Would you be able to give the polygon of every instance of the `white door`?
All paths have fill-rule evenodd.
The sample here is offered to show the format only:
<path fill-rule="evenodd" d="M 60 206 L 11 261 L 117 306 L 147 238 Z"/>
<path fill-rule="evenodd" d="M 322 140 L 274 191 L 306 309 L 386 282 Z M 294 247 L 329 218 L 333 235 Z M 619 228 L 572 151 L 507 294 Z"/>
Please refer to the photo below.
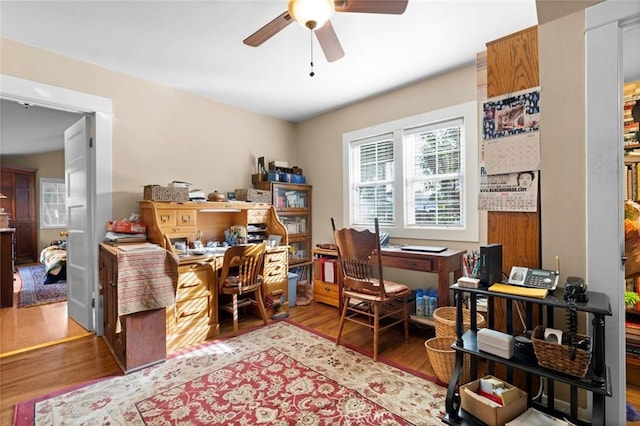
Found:
<path fill-rule="evenodd" d="M 89 116 L 85 116 L 64 132 L 66 177 L 67 228 L 68 232 L 67 245 L 67 293 L 68 315 L 87 330 L 94 330 L 92 299 L 93 293 L 90 248 L 91 235 L 89 231 L 92 227 L 89 209 L 90 181 L 88 174 L 88 167 L 90 156 Z"/>

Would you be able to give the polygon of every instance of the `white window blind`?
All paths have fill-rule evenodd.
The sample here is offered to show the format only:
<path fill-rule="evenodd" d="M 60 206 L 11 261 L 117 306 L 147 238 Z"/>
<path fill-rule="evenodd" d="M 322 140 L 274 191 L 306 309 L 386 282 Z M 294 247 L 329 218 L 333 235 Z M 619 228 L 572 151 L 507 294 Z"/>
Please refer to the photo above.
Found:
<path fill-rule="evenodd" d="M 377 216 L 382 230 L 389 233 L 392 238 L 464 241 L 479 241 L 479 214 L 477 209 L 478 177 L 478 109 L 475 100 L 465 103 L 343 134 L 344 212 L 344 226 L 371 228 Z"/>
<path fill-rule="evenodd" d="M 463 215 L 461 198 L 463 189 L 463 157 L 461 151 L 464 129 L 462 119 L 457 119 L 432 125 L 409 129 L 404 132 L 406 215 L 407 227 L 425 226 L 432 227 L 459 227 L 463 225 Z"/>
<path fill-rule="evenodd" d="M 354 144 L 354 198 L 353 223 L 359 225 L 372 225 L 376 216 L 381 224 L 390 225 L 394 223 L 394 194 L 393 190 L 394 176 L 394 151 L 392 133 L 360 141 Z"/>

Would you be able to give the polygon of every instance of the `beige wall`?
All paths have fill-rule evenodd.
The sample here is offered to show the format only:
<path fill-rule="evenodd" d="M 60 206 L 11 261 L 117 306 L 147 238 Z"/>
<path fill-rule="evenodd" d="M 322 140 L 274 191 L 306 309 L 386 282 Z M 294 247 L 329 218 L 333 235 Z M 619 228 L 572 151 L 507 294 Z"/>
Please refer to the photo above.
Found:
<path fill-rule="evenodd" d="M 539 46 L 541 97 L 541 147 L 542 259 L 543 267 L 554 268 L 555 256 L 560 256 L 562 279 L 569 275 L 586 276 L 586 172 L 585 153 L 586 149 L 585 134 L 585 67 L 584 10 L 539 26 Z"/>
<path fill-rule="evenodd" d="M 343 204 L 342 199 L 343 174 L 342 167 L 342 135 L 348 132 L 474 100 L 477 96 L 476 77 L 476 65 L 471 65 L 412 85 L 378 97 L 325 114 L 298 124 L 297 128 L 298 150 L 298 162 L 307 175 L 309 183 L 313 184 L 313 242 L 328 242 L 332 240 L 330 218 L 335 216 L 338 226 L 342 225 Z M 461 244 L 451 242 L 452 248 Z"/>
<path fill-rule="evenodd" d="M 136 209 L 145 184 L 165 184 L 174 179 L 187 181 L 206 192 L 231 190 L 250 186 L 250 175 L 254 170 L 256 157 L 263 155 L 268 159 L 281 159 L 302 167 L 313 189 L 313 243 L 331 241 L 329 218 L 333 216 L 342 221 L 342 137 L 343 133 L 473 100 L 477 97 L 477 76 L 474 64 L 323 115 L 296 125 L 242 110 L 167 87 L 0 38 L 2 73 L 106 97 L 113 99 L 113 156 L 114 218 L 125 218 Z M 563 271 L 579 276 L 585 272 L 584 154 L 583 108 L 584 102 L 584 69 L 576 64 L 584 63 L 583 11 L 540 26 L 540 66 L 543 108 L 542 145 L 542 232 L 543 266 L 553 269 L 555 256 L 560 256 Z M 480 242 L 446 242 L 449 247 L 473 249 L 486 241 L 486 213 L 478 212 L 480 216 Z"/>
<path fill-rule="evenodd" d="M 65 228 L 57 229 L 40 229 L 40 178 L 54 178 L 65 179 L 64 151 L 56 151 L 47 153 L 31 155 L 24 155 L 0 156 L 0 162 L 4 165 L 11 165 L 36 169 L 36 207 L 38 242 L 38 252 L 44 247 L 49 245 L 51 241 L 61 239 L 59 232 Z"/>
<path fill-rule="evenodd" d="M 124 218 L 138 211 L 137 203 L 142 197 L 143 186 L 147 184 L 166 184 L 174 179 L 193 183 L 192 188 L 202 189 L 205 193 L 251 187 L 251 173 L 255 172 L 256 157 L 265 156 L 267 161 L 275 159 L 295 163 L 295 128 L 291 123 L 246 111 L 171 88 L 73 59 L 34 48 L 6 39 L 0 39 L 0 73 L 109 98 L 113 100 L 113 191 L 114 218 Z"/>

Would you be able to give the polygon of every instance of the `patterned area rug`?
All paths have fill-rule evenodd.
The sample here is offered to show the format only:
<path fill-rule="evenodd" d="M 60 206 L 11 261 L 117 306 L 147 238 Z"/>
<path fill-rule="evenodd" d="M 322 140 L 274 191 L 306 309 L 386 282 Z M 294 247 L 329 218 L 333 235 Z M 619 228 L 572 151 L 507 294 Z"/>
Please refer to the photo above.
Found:
<path fill-rule="evenodd" d="M 444 410 L 445 388 L 433 383 L 429 377 L 416 372 L 405 371 L 380 361 L 375 364 L 370 358 L 342 346 L 336 347 L 334 341 L 289 322 L 281 321 L 232 338 L 220 339 L 174 355 L 165 362 L 124 376 L 111 378 L 16 405 L 15 425 L 110 424 L 145 425 L 210 425 L 214 424 L 247 425 L 259 424 L 282 425 L 298 424 L 309 425 L 440 425 Z"/>
<path fill-rule="evenodd" d="M 66 282 L 62 281 L 50 284 L 44 284 L 45 272 L 45 267 L 41 264 L 36 265 L 24 266 L 18 266 L 18 271 L 21 281 L 21 285 L 18 297 L 18 307 L 25 307 L 64 301 L 68 298 L 66 294 L 67 289 Z"/>

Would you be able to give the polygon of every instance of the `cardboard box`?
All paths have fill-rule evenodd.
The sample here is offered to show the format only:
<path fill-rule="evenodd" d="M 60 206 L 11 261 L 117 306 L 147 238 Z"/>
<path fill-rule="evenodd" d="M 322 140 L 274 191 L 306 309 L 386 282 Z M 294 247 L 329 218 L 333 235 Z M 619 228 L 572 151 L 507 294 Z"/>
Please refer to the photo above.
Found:
<path fill-rule="evenodd" d="M 106 230 L 109 231 L 118 233 L 139 234 L 146 233 L 146 225 L 140 222 L 120 221 L 109 221 L 107 223 Z"/>
<path fill-rule="evenodd" d="M 478 394 L 477 391 L 480 385 L 480 380 L 475 380 L 460 387 L 461 408 L 483 422 L 490 426 L 501 426 L 517 417 L 527 410 L 527 394 L 518 388 L 520 396 L 507 405 L 503 406 L 489 399 Z M 505 387 L 510 389 L 515 387 L 505 382 Z M 484 378 L 495 378 L 492 376 L 487 376 Z"/>
<path fill-rule="evenodd" d="M 279 168 L 288 168 L 288 162 L 275 160 L 276 161 L 271 161 L 268 163 L 268 167 L 270 171 L 272 170 L 276 170 Z"/>
<path fill-rule="evenodd" d="M 159 185 L 146 185 L 144 188 L 143 199 L 151 201 L 159 201 L 182 202 L 189 202 L 189 188 L 185 187 L 181 188 L 173 187 L 163 187 Z"/>
<path fill-rule="evenodd" d="M 235 194 L 236 200 L 241 201 L 245 201 L 259 203 L 271 203 L 272 199 L 271 191 L 268 191 L 256 189 L 236 189 Z"/>
<path fill-rule="evenodd" d="M 260 173 L 256 174 L 252 174 L 252 183 L 258 183 L 263 182 L 267 180 L 267 176 L 266 173 Z"/>

